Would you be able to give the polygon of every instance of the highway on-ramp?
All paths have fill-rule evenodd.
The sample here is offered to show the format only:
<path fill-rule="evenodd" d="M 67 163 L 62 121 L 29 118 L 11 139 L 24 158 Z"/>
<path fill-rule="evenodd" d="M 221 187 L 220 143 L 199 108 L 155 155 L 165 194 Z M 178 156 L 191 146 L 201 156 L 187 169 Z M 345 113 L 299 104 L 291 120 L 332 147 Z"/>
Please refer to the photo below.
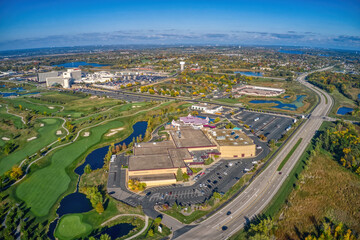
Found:
<path fill-rule="evenodd" d="M 305 73 L 296 78 L 299 82 L 310 88 L 317 93 L 320 99 L 318 104 L 314 109 L 309 118 L 298 130 L 272 161 L 264 171 L 256 177 L 250 185 L 231 202 L 222 209 L 185 233 L 180 229 L 174 232 L 173 239 L 227 239 L 238 231 L 251 219 L 262 211 L 268 205 L 279 189 L 291 171 L 310 142 L 316 132 L 324 121 L 324 117 L 329 113 L 333 104 L 332 98 L 325 92 L 312 85 L 305 81 L 306 76 L 310 73 Z M 281 170 L 281 175 L 277 170 L 278 166 L 288 154 L 301 137 L 303 139 L 292 155 Z M 329 70 L 325 68 L 317 71 Z M 230 215 L 226 214 L 230 211 Z"/>

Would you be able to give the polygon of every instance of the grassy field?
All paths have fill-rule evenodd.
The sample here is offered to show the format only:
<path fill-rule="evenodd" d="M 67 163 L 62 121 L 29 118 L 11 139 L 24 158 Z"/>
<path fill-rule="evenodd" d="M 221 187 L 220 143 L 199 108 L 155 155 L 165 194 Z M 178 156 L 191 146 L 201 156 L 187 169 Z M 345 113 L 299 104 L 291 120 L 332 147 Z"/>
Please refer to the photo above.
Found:
<path fill-rule="evenodd" d="M 89 234 L 92 230 L 92 229 L 91 225 L 86 223 L 82 221 L 83 216 L 80 214 L 71 214 L 65 216 L 60 219 L 57 227 L 55 231 L 55 236 L 60 239 L 74 239 Z"/>
<path fill-rule="evenodd" d="M 336 89 L 330 94 L 334 99 L 334 103 L 333 107 L 330 112 L 330 116 L 340 118 L 349 119 L 353 119 L 360 120 L 355 118 L 350 115 L 346 115 L 342 116 L 343 115 L 337 115 L 336 113 L 340 107 L 344 107 L 355 108 L 356 106 L 355 102 L 352 100 L 348 98 L 347 98 Z"/>
<path fill-rule="evenodd" d="M 26 143 L 14 152 L 7 156 L 3 157 L 0 161 L 0 175 L 11 169 L 12 166 L 19 163 L 28 156 L 29 156 L 37 152 L 38 150 L 55 141 L 59 136 L 56 136 L 56 131 L 59 130 L 63 121 L 59 119 L 51 118 L 42 119 L 37 122 L 43 123 L 45 127 L 39 127 L 38 130 L 37 139 L 31 141 Z M 63 134 L 64 132 L 63 128 L 62 130 Z"/>
<path fill-rule="evenodd" d="M 60 149 L 50 156 L 51 164 L 35 172 L 18 186 L 16 190 L 16 194 L 20 199 L 24 200 L 29 207 L 31 207 L 31 211 L 37 216 L 42 216 L 46 215 L 57 200 L 68 188 L 71 179 L 65 169 L 70 166 L 75 160 L 79 158 L 91 147 L 99 143 L 102 139 L 102 135 L 111 129 L 125 126 L 124 121 L 112 121 L 102 125 L 93 128 L 89 130 L 91 136 L 87 137 L 82 137 L 74 143 Z"/>
<path fill-rule="evenodd" d="M 286 163 L 295 151 L 301 142 L 302 140 L 302 139 L 301 137 L 298 141 L 287 155 L 281 163 L 278 168 L 277 171 L 281 171 L 281 170 Z"/>
<path fill-rule="evenodd" d="M 276 215 L 279 220 L 276 235 L 279 239 L 283 239 L 288 236 L 293 239 L 299 239 L 297 232 L 303 233 L 310 232 L 316 232 L 316 223 L 322 221 L 327 218 L 336 223 L 342 222 L 355 231 L 360 233 L 360 213 L 359 209 L 360 203 L 360 177 L 339 165 L 329 154 L 323 152 L 312 158 L 307 171 L 306 169 L 300 177 L 299 189 L 295 190 L 290 194 L 287 205 Z"/>

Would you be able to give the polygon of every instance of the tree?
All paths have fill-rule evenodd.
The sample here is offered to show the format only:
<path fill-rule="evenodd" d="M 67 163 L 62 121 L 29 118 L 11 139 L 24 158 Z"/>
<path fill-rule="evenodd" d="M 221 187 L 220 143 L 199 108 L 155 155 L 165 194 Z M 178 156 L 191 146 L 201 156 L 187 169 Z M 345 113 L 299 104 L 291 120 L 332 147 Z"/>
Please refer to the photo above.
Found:
<path fill-rule="evenodd" d="M 179 167 L 177 171 L 176 178 L 177 181 L 183 181 L 183 173 L 181 168 Z"/>
<path fill-rule="evenodd" d="M 126 142 L 123 142 L 122 149 L 123 150 L 125 150 L 127 147 L 125 143 Z"/>
<path fill-rule="evenodd" d="M 161 223 L 162 220 L 161 217 L 156 217 L 158 218 L 154 219 L 154 225 L 157 226 Z"/>
<path fill-rule="evenodd" d="M 183 179 L 184 181 L 188 181 L 189 179 L 189 175 L 187 173 L 183 173 Z"/>
<path fill-rule="evenodd" d="M 87 174 L 91 173 L 92 171 L 90 164 L 87 164 L 84 169 L 84 172 Z"/>
<path fill-rule="evenodd" d="M 292 82 L 293 81 L 293 77 L 291 76 L 290 76 L 286 78 L 287 83 L 288 82 Z"/>
<path fill-rule="evenodd" d="M 13 167 L 12 168 L 10 174 L 10 178 L 14 180 L 16 180 L 22 176 L 23 175 L 23 171 L 22 171 L 21 167 L 15 166 Z"/>
<path fill-rule="evenodd" d="M 216 118 L 215 118 L 214 122 L 216 123 L 220 122 L 220 118 L 218 117 Z"/>
<path fill-rule="evenodd" d="M 104 212 L 104 208 L 102 203 L 99 201 L 96 205 L 95 209 L 97 213 L 98 212 L 100 214 L 102 214 Z"/>
<path fill-rule="evenodd" d="M 192 111 L 191 115 L 196 116 L 198 116 L 200 114 L 196 111 Z"/>
<path fill-rule="evenodd" d="M 107 234 L 103 234 L 100 236 L 100 240 L 111 240 L 111 237 Z"/>
<path fill-rule="evenodd" d="M 120 151 L 120 146 L 118 145 L 116 145 L 116 153 L 120 152 L 121 150 Z"/>
<path fill-rule="evenodd" d="M 147 234 L 148 237 L 153 237 L 154 236 L 154 232 L 153 229 L 150 229 Z"/>

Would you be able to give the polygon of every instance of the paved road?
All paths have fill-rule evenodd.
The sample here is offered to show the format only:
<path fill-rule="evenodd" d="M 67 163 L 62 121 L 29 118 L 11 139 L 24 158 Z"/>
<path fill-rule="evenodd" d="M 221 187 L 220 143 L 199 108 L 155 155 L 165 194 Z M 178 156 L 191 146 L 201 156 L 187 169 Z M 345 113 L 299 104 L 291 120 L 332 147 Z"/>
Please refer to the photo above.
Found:
<path fill-rule="evenodd" d="M 325 92 L 317 88 L 305 81 L 305 77 L 309 74 L 306 73 L 299 76 L 297 80 L 301 83 L 315 91 L 320 96 L 320 102 L 313 111 L 308 121 L 304 123 L 301 127 L 288 142 L 286 147 L 284 147 L 264 171 L 250 184 L 246 190 L 221 210 L 202 222 L 198 225 L 185 233 L 180 235 L 175 232 L 173 239 L 227 239 L 241 229 L 251 218 L 260 213 L 269 203 L 277 192 L 304 151 L 314 135 L 321 125 L 332 106 L 333 102 L 332 98 Z M 282 175 L 277 170 L 278 166 L 300 138 L 303 139 L 299 146 L 285 165 L 282 170 Z M 222 230 L 223 225 L 227 227 L 227 230 Z M 318 70 L 321 71 L 327 70 L 328 68 Z M 230 211 L 230 215 L 225 214 Z M 180 228 L 177 232 L 182 232 Z M 325 95 L 328 100 L 326 102 Z"/>

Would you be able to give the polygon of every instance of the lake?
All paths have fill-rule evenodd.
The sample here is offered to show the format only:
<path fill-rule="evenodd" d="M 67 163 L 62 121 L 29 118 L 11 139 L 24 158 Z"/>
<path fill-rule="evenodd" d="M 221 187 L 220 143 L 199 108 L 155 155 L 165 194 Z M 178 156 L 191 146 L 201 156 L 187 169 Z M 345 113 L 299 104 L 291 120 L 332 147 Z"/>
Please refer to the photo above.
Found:
<path fill-rule="evenodd" d="M 291 103 L 284 103 L 280 101 L 276 100 L 253 100 L 248 103 L 259 104 L 263 104 L 274 103 L 278 105 L 272 106 L 272 108 L 277 108 L 279 108 L 278 109 L 294 111 L 298 108 L 303 106 L 303 99 L 307 96 L 305 95 L 297 95 L 297 99 Z"/>
<path fill-rule="evenodd" d="M 95 63 L 89 63 L 82 61 L 78 61 L 80 62 L 71 62 L 55 65 L 52 66 L 55 67 L 59 67 L 72 68 L 76 68 L 80 66 L 88 66 L 97 67 L 108 66 L 110 65 L 106 65 Z"/>
<path fill-rule="evenodd" d="M 341 115 L 345 115 L 353 111 L 353 108 L 344 107 L 340 107 L 337 112 L 336 114 Z"/>
<path fill-rule="evenodd" d="M 236 73 L 234 74 L 240 73 L 241 75 L 250 76 L 259 77 L 263 76 L 263 73 L 262 72 L 246 71 L 237 71 L 233 73 Z"/>
<path fill-rule="evenodd" d="M 279 50 L 278 52 L 282 53 L 293 54 L 301 54 L 299 55 L 305 54 L 303 51 L 293 50 Z"/>

